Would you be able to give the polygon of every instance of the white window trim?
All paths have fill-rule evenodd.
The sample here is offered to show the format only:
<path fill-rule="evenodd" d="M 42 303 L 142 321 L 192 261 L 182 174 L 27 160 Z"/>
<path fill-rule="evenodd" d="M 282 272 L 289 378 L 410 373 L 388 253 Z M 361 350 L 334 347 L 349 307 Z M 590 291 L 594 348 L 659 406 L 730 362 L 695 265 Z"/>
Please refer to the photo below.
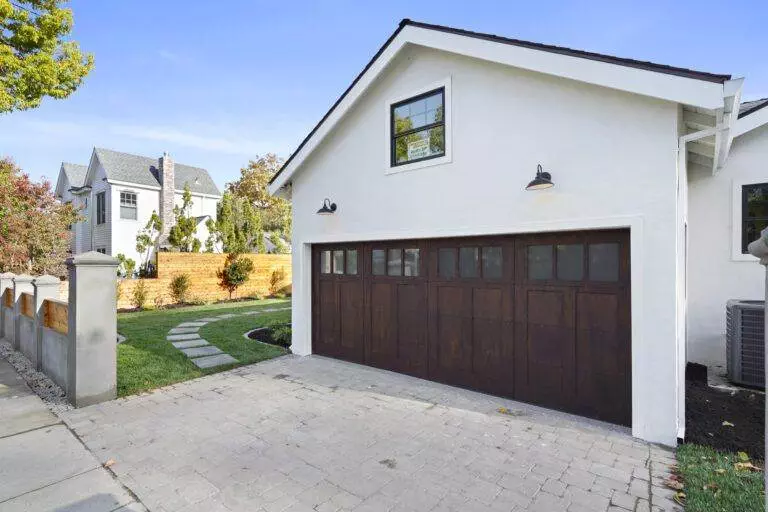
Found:
<path fill-rule="evenodd" d="M 126 189 L 118 189 L 118 197 L 119 207 L 118 216 L 119 220 L 123 221 L 134 222 L 138 222 L 138 197 L 139 193 L 134 190 Z M 121 195 L 127 193 L 134 194 L 136 200 L 136 204 L 132 206 L 123 205 Z M 136 218 L 134 219 L 122 217 L 122 207 L 133 208 L 136 210 Z"/>
<path fill-rule="evenodd" d="M 742 190 L 745 185 L 764 183 L 768 183 L 768 178 L 743 178 L 732 180 L 732 218 L 731 227 L 732 237 L 731 260 L 738 262 L 755 262 L 759 259 L 749 254 L 744 254 L 741 252 L 742 220 Z"/>
<path fill-rule="evenodd" d="M 451 75 L 442 80 L 426 85 L 420 88 L 387 100 L 384 106 L 385 124 L 385 149 L 384 154 L 385 174 L 393 174 L 411 171 L 427 167 L 446 164 L 452 162 L 452 106 Z M 393 167 L 391 161 L 391 105 L 439 88 L 444 88 L 445 147 L 445 155 L 409 164 L 404 164 Z"/>

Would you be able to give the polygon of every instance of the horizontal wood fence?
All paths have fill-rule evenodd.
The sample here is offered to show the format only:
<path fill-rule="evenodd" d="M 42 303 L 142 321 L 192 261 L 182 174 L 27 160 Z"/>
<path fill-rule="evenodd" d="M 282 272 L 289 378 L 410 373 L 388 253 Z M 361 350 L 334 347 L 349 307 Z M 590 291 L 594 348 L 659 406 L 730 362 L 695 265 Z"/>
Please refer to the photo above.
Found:
<path fill-rule="evenodd" d="M 118 308 L 130 308 L 135 307 L 133 299 L 134 292 L 139 283 L 143 281 L 147 296 L 146 306 L 150 307 L 159 304 L 166 305 L 174 303 L 169 286 L 176 275 L 189 274 L 190 286 L 186 296 L 188 301 L 214 302 L 229 299 L 229 293 L 220 287 L 217 272 L 225 266 L 226 254 L 192 253 L 164 253 L 160 252 L 157 263 L 158 277 L 153 279 L 125 279 L 120 282 Z M 240 298 L 256 296 L 265 297 L 277 291 L 284 293 L 290 292 L 291 280 L 291 255 L 275 254 L 247 254 L 242 256 L 251 259 L 255 265 L 248 281 L 233 294 L 233 298 Z M 281 274 L 282 278 L 273 287 L 270 279 Z"/>
<path fill-rule="evenodd" d="M 62 334 L 68 334 L 68 303 L 60 300 L 52 299 L 46 299 L 43 303 L 43 324 L 44 326 Z"/>
<path fill-rule="evenodd" d="M 20 297 L 20 310 L 21 314 L 27 317 L 31 318 L 35 316 L 34 299 L 34 295 L 27 293 L 22 293 Z"/>

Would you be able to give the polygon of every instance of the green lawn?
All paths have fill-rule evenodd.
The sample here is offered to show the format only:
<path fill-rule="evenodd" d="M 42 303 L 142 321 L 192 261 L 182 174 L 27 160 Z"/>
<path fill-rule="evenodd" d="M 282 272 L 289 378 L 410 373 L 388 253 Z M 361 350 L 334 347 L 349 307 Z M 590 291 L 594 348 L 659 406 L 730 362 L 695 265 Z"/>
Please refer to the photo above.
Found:
<path fill-rule="evenodd" d="M 686 444 L 679 447 L 677 453 L 678 465 L 684 486 L 686 512 L 757 512 L 765 510 L 763 472 L 744 470 L 737 470 L 735 464 L 741 460 L 734 454 L 715 451 L 711 448 L 698 445 Z"/>
<path fill-rule="evenodd" d="M 268 300 L 250 301 L 118 314 L 118 332 L 126 337 L 126 341 L 117 346 L 117 376 L 118 396 L 125 396 L 228 369 L 239 365 L 230 365 L 204 370 L 199 369 L 166 339 L 168 331 L 180 323 L 205 317 L 229 313 L 237 314 L 272 307 L 290 306 L 290 300 Z M 233 356 L 242 364 L 248 364 L 275 357 L 287 353 L 282 348 L 247 341 L 241 336 L 247 331 L 258 326 L 278 321 L 290 322 L 290 310 L 260 315 L 252 315 L 216 321 L 200 329 L 200 336 Z"/>

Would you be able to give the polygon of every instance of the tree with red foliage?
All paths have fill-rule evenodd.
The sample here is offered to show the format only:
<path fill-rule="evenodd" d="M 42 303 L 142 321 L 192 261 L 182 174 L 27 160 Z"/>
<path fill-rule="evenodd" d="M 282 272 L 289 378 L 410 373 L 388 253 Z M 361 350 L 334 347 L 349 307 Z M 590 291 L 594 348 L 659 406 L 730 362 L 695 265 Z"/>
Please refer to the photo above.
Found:
<path fill-rule="evenodd" d="M 71 234 L 69 226 L 79 220 L 79 213 L 72 204 L 63 204 L 56 200 L 52 191 L 50 182 L 45 180 L 39 183 L 33 182 L 10 158 L 0 159 L 0 272 L 63 275 L 65 271 L 64 261 L 68 254 Z"/>

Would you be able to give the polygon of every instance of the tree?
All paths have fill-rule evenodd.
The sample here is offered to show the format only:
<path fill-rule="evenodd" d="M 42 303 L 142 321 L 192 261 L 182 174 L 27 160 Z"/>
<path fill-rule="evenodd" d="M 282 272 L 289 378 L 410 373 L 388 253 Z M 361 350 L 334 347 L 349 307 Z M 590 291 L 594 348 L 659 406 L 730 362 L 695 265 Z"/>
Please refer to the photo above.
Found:
<path fill-rule="evenodd" d="M 62 204 L 55 199 L 50 182 L 35 183 L 17 166 L 9 159 L 2 159 L 0 163 L 0 249 L 0 272 L 64 275 L 65 271 L 64 263 L 69 251 L 71 237 L 70 226 L 81 219 L 77 210 L 72 204 Z"/>
<path fill-rule="evenodd" d="M 248 198 L 239 197 L 226 190 L 217 208 L 217 218 L 214 230 L 218 241 L 222 243 L 223 252 L 228 253 L 261 252 L 266 252 L 264 245 L 261 219 Z"/>
<path fill-rule="evenodd" d="M 151 249 L 157 249 L 157 243 L 163 228 L 163 223 L 156 211 L 153 210 L 152 214 L 144 229 L 140 230 L 137 235 L 136 242 L 136 249 L 140 254 L 144 254 L 144 260 L 140 266 L 140 276 L 145 277 L 151 277 L 154 273 L 150 268 L 150 264 L 149 260 L 151 253 Z"/>
<path fill-rule="evenodd" d="M 72 10 L 60 7 L 66 0 L 0 0 L 0 114 L 38 107 L 45 96 L 61 100 L 72 94 L 81 84 L 86 75 L 92 70 L 94 61 L 92 54 L 83 54 L 76 42 L 64 40 L 72 31 L 73 21 Z"/>
<path fill-rule="evenodd" d="M 228 291 L 230 299 L 237 288 L 249 280 L 249 275 L 253 269 L 253 261 L 236 253 L 229 253 L 223 268 L 216 273 L 219 279 L 219 283 L 222 288 Z"/>
<path fill-rule="evenodd" d="M 200 241 L 195 237 L 197 223 L 197 219 L 189 215 L 192 204 L 192 198 L 189 186 L 185 185 L 182 204 L 181 206 L 174 206 L 175 225 L 171 228 L 168 241 L 174 247 L 182 252 L 199 252 L 201 245 Z"/>
<path fill-rule="evenodd" d="M 236 182 L 229 184 L 229 190 L 236 197 L 247 198 L 255 209 L 261 221 L 261 228 L 265 231 L 279 231 L 285 238 L 290 238 L 292 227 L 290 202 L 285 199 L 269 194 L 268 187 L 269 182 L 283 164 L 283 160 L 272 153 L 268 154 L 255 160 L 250 161 L 247 167 L 241 169 L 241 176 Z"/>

